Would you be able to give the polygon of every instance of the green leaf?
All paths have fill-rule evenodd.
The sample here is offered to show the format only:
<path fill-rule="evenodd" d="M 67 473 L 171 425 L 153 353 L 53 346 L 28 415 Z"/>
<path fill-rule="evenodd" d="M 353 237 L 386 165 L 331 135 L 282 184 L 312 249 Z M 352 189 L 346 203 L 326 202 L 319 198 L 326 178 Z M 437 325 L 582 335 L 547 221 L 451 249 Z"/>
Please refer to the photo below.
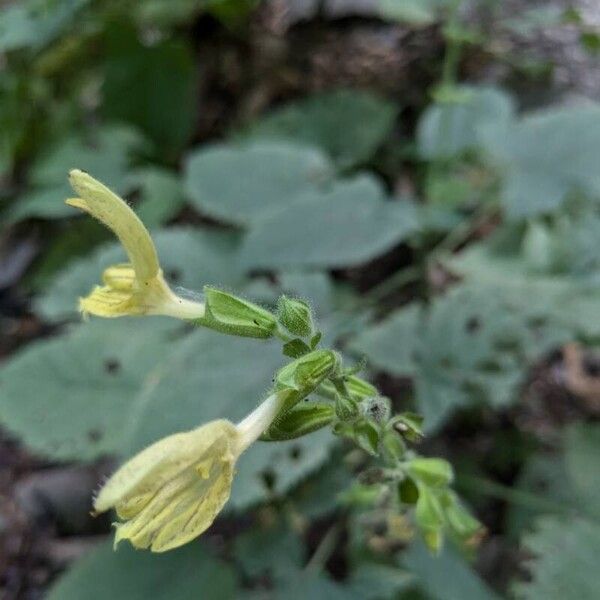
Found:
<path fill-rule="evenodd" d="M 487 128 L 483 136 L 486 150 L 497 164 L 503 169 L 504 177 L 501 199 L 510 218 L 521 218 L 544 213 L 551 213 L 562 207 L 571 193 L 578 191 L 597 199 L 600 195 L 600 175 L 595 158 L 600 152 L 600 106 L 591 105 L 548 110 L 526 116 L 515 122 Z"/>
<path fill-rule="evenodd" d="M 575 494 L 564 463 L 564 457 L 546 453 L 535 453 L 524 465 L 517 480 L 513 485 L 517 493 L 524 492 L 538 501 L 531 503 L 511 503 L 507 521 L 507 535 L 514 539 L 519 539 L 523 532 L 531 528 L 532 524 L 537 517 L 550 513 L 565 514 L 585 514 L 585 507 L 581 506 L 579 500 Z"/>
<path fill-rule="evenodd" d="M 527 365 L 553 347 L 569 339 L 569 335 L 562 328 L 544 327 L 532 316 L 517 310 L 510 297 L 503 297 L 497 289 L 474 288 L 460 287 L 433 304 L 417 347 L 419 370 L 416 380 L 416 391 L 419 410 L 425 418 L 426 428 L 430 430 L 443 422 L 453 408 L 481 402 L 498 408 L 514 402 L 518 388 L 524 379 Z"/>
<path fill-rule="evenodd" d="M 202 600 L 232 600 L 237 597 L 235 576 L 231 568 L 224 563 L 211 557 L 201 543 L 191 543 L 182 548 L 160 555 L 147 552 L 139 552 L 123 544 L 114 552 L 111 542 L 106 542 L 75 564 L 52 588 L 47 600 L 79 600 L 84 597 L 88 600 L 145 600 L 149 598 L 156 600 L 188 600 L 201 594 Z"/>
<path fill-rule="evenodd" d="M 254 224 L 271 211 L 292 202 L 295 197 L 307 191 L 317 190 L 331 178 L 331 169 L 327 160 L 318 150 L 283 142 L 263 141 L 241 146 L 222 144 L 205 147 L 189 154 L 185 168 L 185 187 L 192 203 L 201 211 L 214 218 L 238 225 Z"/>
<path fill-rule="evenodd" d="M 281 363 L 281 354 L 279 344 L 220 335 L 208 330 L 197 330 L 176 348 L 165 367 L 153 374 L 153 383 L 139 396 L 132 419 L 133 427 L 130 454 L 169 434 L 190 428 L 215 418 L 226 418 L 236 422 L 256 407 L 266 393 L 274 372 Z M 326 430 L 290 443 L 256 443 L 242 455 L 238 465 L 229 507 L 241 509 L 261 501 L 273 494 L 283 494 L 304 477 L 317 468 L 327 459 L 333 438 Z"/>
<path fill-rule="evenodd" d="M 145 28 L 152 27 L 169 29 L 190 23 L 203 9 L 206 2 L 199 3 L 197 0 L 173 0 L 166 4 L 161 0 L 146 0 L 145 2 L 136 4 L 127 8 L 134 9 L 135 21 Z"/>
<path fill-rule="evenodd" d="M 375 424 L 365 419 L 364 419 L 351 427 L 351 436 L 362 449 L 374 456 L 378 454 L 379 442 L 379 431 Z"/>
<path fill-rule="evenodd" d="M 346 587 L 334 581 L 327 575 L 303 571 L 299 571 L 288 575 L 277 583 L 274 596 L 274 600 L 305 600 L 309 598 L 312 600 L 359 600 L 359 596 L 355 595 Z"/>
<path fill-rule="evenodd" d="M 222 22 L 226 26 L 233 29 L 241 27 L 246 21 L 261 0 L 205 0 L 204 4 L 207 11 Z"/>
<path fill-rule="evenodd" d="M 521 228 L 503 228 L 483 243 L 473 245 L 447 263 L 454 272 L 465 279 L 502 295 L 509 296 L 520 312 L 538 320 L 551 321 L 578 336 L 592 339 L 600 335 L 600 322 L 592 316 L 600 311 L 600 271 L 595 248 L 597 236 L 600 232 L 600 221 L 596 215 L 586 210 L 579 217 L 562 217 L 551 233 L 551 260 L 544 259 L 544 264 L 526 259 L 524 241 L 521 236 Z"/>
<path fill-rule="evenodd" d="M 517 14 L 508 18 L 503 19 L 502 24 L 503 27 L 520 36 L 530 36 L 534 35 L 536 31 L 543 28 L 558 27 L 565 24 L 565 8 L 558 6 L 539 6 L 527 9 L 523 4 L 524 10 L 518 10 Z"/>
<path fill-rule="evenodd" d="M 295 338 L 284 344 L 282 351 L 284 355 L 294 359 L 298 358 L 310 352 L 312 348 L 305 343 L 305 342 L 298 338 Z"/>
<path fill-rule="evenodd" d="M 30 0 L 6 6 L 0 12 L 0 52 L 13 51 L 28 48 L 38 51 L 62 34 L 66 27 L 70 27 L 77 13 L 91 1 L 89 0 L 62 0 L 58 2 L 49 2 L 45 0 Z"/>
<path fill-rule="evenodd" d="M 496 88 L 486 87 L 460 86 L 457 90 L 458 101 L 432 104 L 424 112 L 419 121 L 417 128 L 417 143 L 419 152 L 422 157 L 430 160 L 455 156 L 480 146 L 479 135 L 480 128 L 491 125 L 503 127 L 510 123 L 515 110 L 513 101 L 507 94 Z"/>
<path fill-rule="evenodd" d="M 546 517 L 539 520 L 535 532 L 525 536 L 523 544 L 526 551 L 535 557 L 530 565 L 531 582 L 515 584 L 515 592 L 518 598 L 529 600 L 592 600 L 600 596 L 600 580 L 597 576 L 597 558 L 600 552 L 600 525 L 578 518 L 565 520 L 555 517 Z"/>
<path fill-rule="evenodd" d="M 465 562 L 447 544 L 439 556 L 432 556 L 422 543 L 418 542 L 412 544 L 406 553 L 402 555 L 402 563 L 416 578 L 421 589 L 433 600 L 497 600 L 497 596 Z"/>
<path fill-rule="evenodd" d="M 400 501 L 407 504 L 416 504 L 419 497 L 419 491 L 416 485 L 412 479 L 407 477 L 402 480 L 398 486 L 398 492 Z"/>
<path fill-rule="evenodd" d="M 426 430 L 431 431 L 440 426 L 458 407 L 488 404 L 497 407 L 509 405 L 514 400 L 528 364 L 551 348 L 571 338 L 570 330 L 559 323 L 540 321 L 540 312 L 526 310 L 532 297 L 494 286 L 464 285 L 453 289 L 443 297 L 437 298 L 421 316 L 415 308 L 409 306 L 409 316 L 399 311 L 358 338 L 353 344 L 353 348 L 367 353 L 373 364 L 394 374 L 414 377 L 418 410 L 424 416 Z"/>
<path fill-rule="evenodd" d="M 440 499 L 436 490 L 432 490 L 428 486 L 421 484 L 417 484 L 419 492 L 415 508 L 415 519 L 417 524 L 423 535 L 424 540 L 428 548 L 431 552 L 438 553 L 441 549 L 443 542 L 443 530 L 445 522 L 445 517 Z"/>
<path fill-rule="evenodd" d="M 600 519 L 600 478 L 598 474 L 597 461 L 600 454 L 600 425 L 590 423 L 582 423 L 568 427 L 565 433 L 565 465 L 570 480 L 573 484 L 573 490 L 580 501 L 581 506 L 585 507 L 587 513 Z"/>
<path fill-rule="evenodd" d="M 145 225 L 150 229 L 163 225 L 176 216 L 183 207 L 185 202 L 182 183 L 176 175 L 167 170 L 154 167 L 149 167 L 135 172 L 135 177 L 139 183 L 141 199 L 135 208 L 138 215 Z"/>
<path fill-rule="evenodd" d="M 418 305 L 414 304 L 404 309 L 395 311 L 380 323 L 365 329 L 351 341 L 350 349 L 360 355 L 366 355 L 374 367 L 394 373 L 409 375 L 416 371 L 416 366 L 414 353 L 414 341 L 417 337 L 420 326 L 420 310 Z"/>
<path fill-rule="evenodd" d="M 563 274 L 584 279 L 589 278 L 590 282 L 600 283 L 600 257 L 597 250 L 597 241 L 600 236 L 600 210 L 585 210 L 576 215 L 563 215 L 552 230 L 552 270 Z"/>
<path fill-rule="evenodd" d="M 405 570 L 397 567 L 383 564 L 371 563 L 364 561 L 359 564 L 356 569 L 352 572 L 348 582 L 348 587 L 352 594 L 363 600 L 378 600 L 390 598 L 397 598 L 399 593 L 404 592 L 413 587 L 414 581 L 414 577 Z"/>
<path fill-rule="evenodd" d="M 332 513 L 340 503 L 340 494 L 354 482 L 354 476 L 350 472 L 348 466 L 343 464 L 342 457 L 334 452 L 332 457 L 322 468 L 302 482 L 294 492 L 294 505 L 301 515 L 307 518 L 314 519 Z"/>
<path fill-rule="evenodd" d="M 548 513 L 571 516 L 577 515 L 598 522 L 600 518 L 600 500 L 598 479 L 595 465 L 600 449 L 600 428 L 597 424 L 587 423 L 576 423 L 565 428 L 560 450 L 551 452 L 547 451 L 535 453 L 527 462 L 522 470 L 515 487 L 537 500 L 527 505 L 512 504 L 509 515 L 509 533 L 516 536 L 530 527 L 535 518 Z"/>
<path fill-rule="evenodd" d="M 158 232 L 153 237 L 165 275 L 172 283 L 194 290 L 200 290 L 204 284 L 212 282 L 229 285 L 239 284 L 242 280 L 242 276 L 235 267 L 236 236 L 228 233 L 178 228 Z M 119 243 L 110 243 L 95 250 L 90 256 L 76 260 L 59 274 L 45 294 L 36 301 L 36 310 L 48 320 L 57 320 L 71 317 L 77 313 L 77 299 L 88 294 L 93 287 L 101 281 L 102 271 L 110 265 L 121 262 L 127 257 Z"/>
<path fill-rule="evenodd" d="M 260 220 L 248 233 L 243 244 L 242 255 L 245 267 L 275 269 L 309 267 L 347 267 L 362 264 L 382 254 L 406 239 L 417 227 L 416 211 L 413 204 L 405 200 L 391 201 L 386 199 L 380 185 L 375 179 L 364 176 L 336 185 L 327 193 L 312 192 L 298 196 L 290 203 Z"/>
<path fill-rule="evenodd" d="M 39 256 L 39 260 L 34 263 L 32 272 L 27 274 L 25 285 L 33 292 L 37 294 L 45 290 L 52 285 L 57 274 L 62 272 L 68 264 L 76 258 L 90 253 L 102 243 L 108 243 L 112 238 L 112 233 L 98 221 L 92 219 L 84 220 L 73 219 L 61 224 L 60 235 L 55 236 L 44 249 L 43 253 Z M 67 309 L 74 309 L 75 305 L 71 297 Z"/>
<path fill-rule="evenodd" d="M 429 25 L 441 17 L 440 10 L 451 4 L 451 0 L 379 0 L 379 4 L 382 17 L 391 20 L 396 20 L 410 25 L 421 26 Z"/>
<path fill-rule="evenodd" d="M 335 439 L 326 428 L 304 437 L 289 442 L 269 443 L 256 443 L 240 459 L 229 505 L 236 510 L 241 510 L 270 498 L 280 498 L 323 465 L 329 458 Z"/>
<path fill-rule="evenodd" d="M 196 109 L 196 93 L 197 85 L 196 68 L 190 48 L 180 40 L 165 40 L 151 46 L 143 45 L 137 38 L 137 32 L 132 27 L 115 24 L 107 30 L 105 76 L 102 90 L 104 98 L 102 108 L 105 115 L 111 120 L 127 122 L 136 126 L 151 139 L 162 157 L 174 158 L 192 135 Z"/>
<path fill-rule="evenodd" d="M 31 189 L 17 198 L 8 215 L 8 219 L 13 222 L 29 217 L 58 218 L 77 214 L 63 201 L 75 195 L 67 180 L 70 169 L 77 168 L 87 171 L 122 196 L 131 190 L 133 181 L 129 177 L 128 168 L 132 154 L 143 145 L 143 140 L 138 133 L 131 129 L 121 126 L 107 126 L 96 131 L 90 143 L 78 135 L 70 135 L 59 141 L 46 151 L 32 166 L 29 179 Z"/>
<path fill-rule="evenodd" d="M 127 169 L 132 154 L 142 148 L 145 141 L 138 131 L 130 127 L 121 125 L 107 125 L 91 133 L 90 139 L 85 139 L 79 135 L 74 134 L 61 139 L 34 164 L 30 173 L 30 182 L 37 187 L 48 187 L 67 183 L 68 171 L 75 167 L 90 172 L 117 193 L 122 193 L 129 185 Z M 72 189 L 69 195 L 74 196 Z"/>
<path fill-rule="evenodd" d="M 226 418 L 235 422 L 241 419 L 260 403 L 266 392 L 276 369 L 281 363 L 281 355 L 277 344 L 266 341 L 249 340 L 226 336 L 209 330 L 197 329 L 178 346 L 160 374 L 156 374 L 153 386 L 143 392 L 138 401 L 138 413 L 131 444 L 132 452 L 139 450 L 160 438 L 175 432 L 188 429 L 215 418 Z"/>
<path fill-rule="evenodd" d="M 291 528 L 283 523 L 279 522 L 273 525 L 262 528 L 257 527 L 236 536 L 234 543 L 234 554 L 236 559 L 242 566 L 245 573 L 253 578 L 268 574 L 277 577 L 285 577 L 290 572 L 297 570 L 303 562 L 303 546 L 299 537 Z"/>
<path fill-rule="evenodd" d="M 341 90 L 319 94 L 296 102 L 290 103 L 264 117 L 252 126 L 249 132 L 252 138 L 285 139 L 318 147 L 330 155 L 339 168 L 347 169 L 370 159 L 384 139 L 391 131 L 397 111 L 394 104 L 368 93 L 357 90 Z"/>
<path fill-rule="evenodd" d="M 117 321 L 100 320 L 76 327 L 64 336 L 35 343 L 12 357 L 0 370 L 0 419 L 5 427 L 17 435 L 33 451 L 51 459 L 88 461 L 103 455 L 115 453 L 123 446 L 132 402 L 146 377 L 164 360 L 166 344 L 176 322 L 159 319 L 144 322 L 144 328 L 137 319 L 124 319 Z"/>
<path fill-rule="evenodd" d="M 0 79 L 0 129 L 2 133 L 0 140 L 0 176 L 8 175 L 13 168 L 21 150 L 27 142 L 30 124 L 34 111 L 31 100 L 31 83 L 26 77 L 4 70 Z"/>

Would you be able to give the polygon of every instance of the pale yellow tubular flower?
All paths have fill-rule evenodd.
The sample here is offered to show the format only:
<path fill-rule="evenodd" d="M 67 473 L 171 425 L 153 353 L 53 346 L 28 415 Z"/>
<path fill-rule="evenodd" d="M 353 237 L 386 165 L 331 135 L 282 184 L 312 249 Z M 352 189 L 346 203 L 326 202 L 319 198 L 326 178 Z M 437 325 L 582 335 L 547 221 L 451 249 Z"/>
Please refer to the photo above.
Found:
<path fill-rule="evenodd" d="M 180 546 L 192 540 L 208 529 L 229 498 L 237 459 L 244 450 L 256 440 L 272 421 L 281 405 L 282 397 L 274 394 L 237 425 L 223 419 L 213 421 L 193 430 L 167 436 L 146 448 L 123 465 L 104 485 L 94 502 L 95 511 L 99 513 L 114 508 L 122 522 L 116 524 L 115 544 L 127 538 L 136 548 L 148 548 L 155 552 L 163 552 Z"/>
<path fill-rule="evenodd" d="M 154 244 L 149 233 L 141 221 L 126 202 L 88 174 L 79 170 L 72 170 L 69 175 L 71 185 L 79 197 L 66 200 L 67 204 L 85 211 L 99 220 L 117 236 L 128 255 L 129 263 L 110 266 L 103 274 L 104 286 L 96 286 L 88 296 L 80 299 L 80 310 L 84 313 L 104 317 L 115 317 L 129 315 L 164 315 L 184 319 L 196 319 L 204 316 L 204 304 L 181 298 L 172 291 L 164 279 Z"/>

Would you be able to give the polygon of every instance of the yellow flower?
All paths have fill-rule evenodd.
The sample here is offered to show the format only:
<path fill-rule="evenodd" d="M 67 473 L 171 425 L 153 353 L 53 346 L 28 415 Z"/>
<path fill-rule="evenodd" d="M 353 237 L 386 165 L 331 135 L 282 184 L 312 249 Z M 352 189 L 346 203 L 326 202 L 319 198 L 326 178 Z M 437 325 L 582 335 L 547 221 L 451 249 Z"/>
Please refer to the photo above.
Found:
<path fill-rule="evenodd" d="M 104 286 L 98 286 L 86 297 L 80 299 L 79 305 L 82 312 L 104 317 L 115 317 L 127 315 L 143 315 L 148 314 L 173 316 L 184 319 L 196 319 L 204 316 L 204 304 L 187 300 L 176 295 L 165 282 L 154 244 L 146 228 L 134 212 L 124 201 L 105 186 L 83 171 L 73 169 L 69 175 L 71 185 L 79 197 L 68 199 L 65 203 L 82 210 L 97 218 L 117 236 L 128 255 L 129 263 L 115 265 L 106 269 L 103 275 Z"/>
<path fill-rule="evenodd" d="M 104 485 L 94 502 L 94 510 L 99 513 L 114 508 L 119 518 L 125 521 L 116 524 L 115 544 L 126 538 L 137 548 L 148 548 L 155 552 L 163 552 L 185 544 L 201 534 L 210 526 L 229 498 L 236 462 L 242 452 L 259 437 L 270 424 L 281 405 L 282 397 L 274 394 L 237 425 L 223 419 L 213 421 L 193 430 L 167 436 L 146 448 L 123 465 Z"/>

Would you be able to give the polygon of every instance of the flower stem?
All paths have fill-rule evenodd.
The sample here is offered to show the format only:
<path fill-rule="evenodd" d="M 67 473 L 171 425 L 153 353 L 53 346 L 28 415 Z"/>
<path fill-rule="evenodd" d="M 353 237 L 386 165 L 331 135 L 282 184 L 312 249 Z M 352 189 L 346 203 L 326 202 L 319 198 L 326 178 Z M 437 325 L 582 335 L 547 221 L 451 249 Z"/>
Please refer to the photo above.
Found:
<path fill-rule="evenodd" d="M 285 397 L 284 395 L 274 393 L 265 400 L 253 411 L 236 425 L 241 436 L 241 441 L 239 447 L 240 454 L 259 438 L 262 433 L 268 428 L 279 411 Z"/>
<path fill-rule="evenodd" d="M 205 314 L 205 307 L 204 303 L 194 301 L 175 296 L 172 302 L 164 305 L 161 314 L 167 316 L 185 320 L 194 320 L 203 318 Z"/>

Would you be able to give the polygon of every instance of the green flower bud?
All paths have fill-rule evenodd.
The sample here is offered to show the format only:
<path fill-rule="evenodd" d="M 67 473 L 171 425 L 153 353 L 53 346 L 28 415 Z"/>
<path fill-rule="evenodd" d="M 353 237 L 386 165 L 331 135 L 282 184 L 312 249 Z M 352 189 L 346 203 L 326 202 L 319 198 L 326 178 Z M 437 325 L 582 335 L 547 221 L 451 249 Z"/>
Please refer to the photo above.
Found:
<path fill-rule="evenodd" d="M 377 389 L 373 385 L 357 376 L 352 375 L 347 378 L 346 383 L 348 390 L 353 397 L 360 398 L 371 397 L 377 395 Z"/>
<path fill-rule="evenodd" d="M 364 380 L 354 375 L 344 377 L 346 389 L 352 398 L 356 400 L 362 400 L 363 398 L 376 396 L 378 392 L 376 388 Z M 336 390 L 334 384 L 330 381 L 325 381 L 321 387 L 320 391 L 323 396 L 333 399 L 336 397 Z"/>
<path fill-rule="evenodd" d="M 300 337 L 307 337 L 313 334 L 313 323 L 311 309 L 309 305 L 303 300 L 292 298 L 283 295 L 279 298 L 278 305 L 278 318 L 280 323 L 292 334 Z"/>
<path fill-rule="evenodd" d="M 451 491 L 447 491 L 442 498 L 447 523 L 452 533 L 457 537 L 463 540 L 467 540 L 478 534 L 482 529 L 481 523 L 471 515 L 469 511 L 464 507 L 455 493 Z"/>
<path fill-rule="evenodd" d="M 272 336 L 277 326 L 276 317 L 268 311 L 253 303 L 228 293 L 205 285 L 204 289 L 206 304 L 206 312 L 204 317 L 195 321 L 199 324 L 224 333 L 245 337 L 262 338 L 268 338 Z"/>
<path fill-rule="evenodd" d="M 452 481 L 454 476 L 452 467 L 447 461 L 437 458 L 415 458 L 407 463 L 407 469 L 410 475 L 416 479 L 422 482 L 426 485 L 435 488 L 442 488 L 448 486 Z"/>
<path fill-rule="evenodd" d="M 284 391 L 288 393 L 282 413 L 288 410 L 315 390 L 327 376 L 337 368 L 340 359 L 332 350 L 315 350 L 297 359 L 280 369 L 276 376 L 275 387 L 275 392 Z"/>
<path fill-rule="evenodd" d="M 407 412 L 396 416 L 390 421 L 390 426 L 392 427 L 400 434 L 408 440 L 412 442 L 418 442 L 423 436 L 422 425 L 423 417 L 414 413 Z"/>
<path fill-rule="evenodd" d="M 417 484 L 419 495 L 416 504 L 415 513 L 415 517 L 417 524 L 423 535 L 426 544 L 431 551 L 438 553 L 443 542 L 444 513 L 441 501 L 435 492 L 423 484 Z"/>

